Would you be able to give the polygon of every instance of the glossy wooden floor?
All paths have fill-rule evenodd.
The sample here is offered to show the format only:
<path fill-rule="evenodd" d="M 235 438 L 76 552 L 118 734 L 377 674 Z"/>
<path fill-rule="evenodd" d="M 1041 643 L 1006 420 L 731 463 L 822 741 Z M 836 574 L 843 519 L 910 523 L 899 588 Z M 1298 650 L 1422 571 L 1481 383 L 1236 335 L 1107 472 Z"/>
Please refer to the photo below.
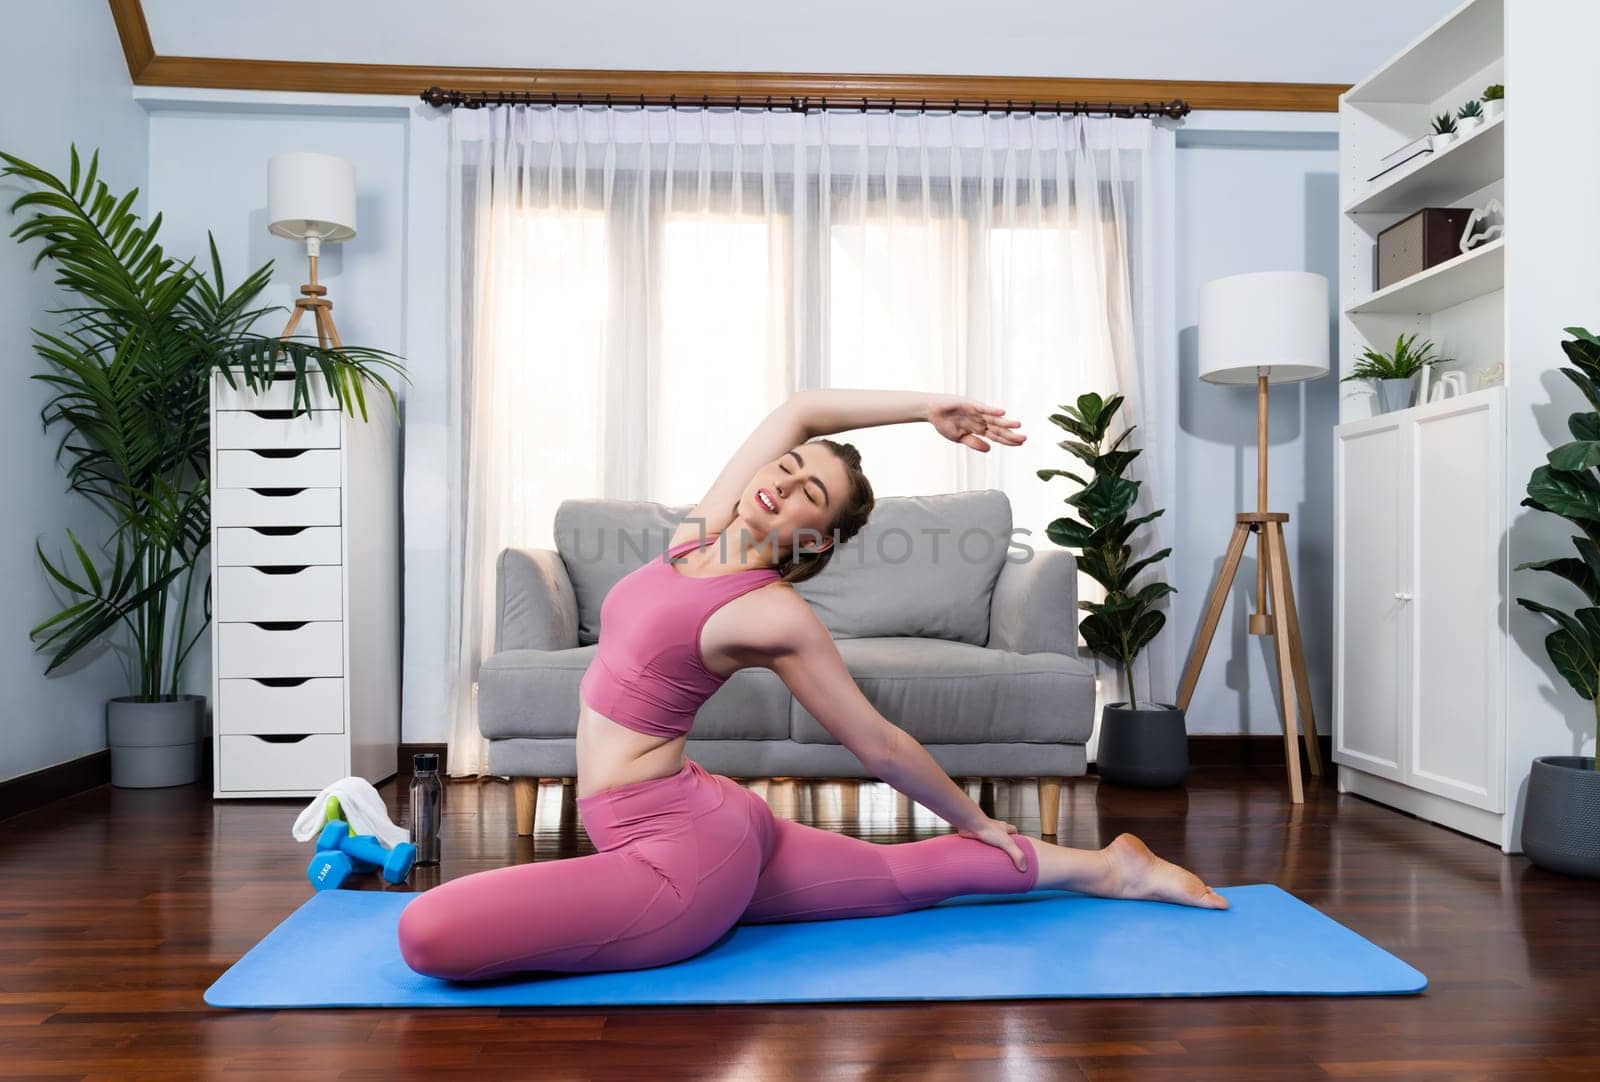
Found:
<path fill-rule="evenodd" d="M 289 836 L 300 802 L 214 803 L 201 787 L 153 791 L 98 789 L 0 824 L 0 1076 L 11 1079 L 290 1078 L 791 1079 L 1532 1079 L 1600 1077 L 1600 884 L 1549 875 L 1480 842 L 1313 784 L 1301 809 L 1289 805 L 1275 770 L 1194 770 L 1187 792 L 1150 793 L 1103 788 L 1091 777 L 1064 785 L 1061 843 L 1094 848 L 1127 829 L 1220 886 L 1273 881 L 1424 971 L 1431 985 L 1421 997 L 1049 1000 L 613 1010 L 429 1010 L 221 1011 L 206 1007 L 202 990 L 310 894 L 303 872 L 309 849 Z M 534 837 L 515 838 L 509 784 L 452 782 L 447 796 L 444 878 L 519 861 L 552 860 L 593 851 L 559 782 L 542 785 Z M 858 819 L 842 823 L 839 783 L 753 782 L 779 814 L 889 842 L 942 833 L 940 822 L 878 782 L 860 786 Z M 968 790 L 996 815 L 1037 836 L 1034 786 L 968 781 Z M 393 780 L 380 787 L 400 822 L 404 797 Z M 1049 947 L 1070 967 L 1074 946 L 1067 935 Z M 438 882 L 417 872 L 412 887 Z"/>

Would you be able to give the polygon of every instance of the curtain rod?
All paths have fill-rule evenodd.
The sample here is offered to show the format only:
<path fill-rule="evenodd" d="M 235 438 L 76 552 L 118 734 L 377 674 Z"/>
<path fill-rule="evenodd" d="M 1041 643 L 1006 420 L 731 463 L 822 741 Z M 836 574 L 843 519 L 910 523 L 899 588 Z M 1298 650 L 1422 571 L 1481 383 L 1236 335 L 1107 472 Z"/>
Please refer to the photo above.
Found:
<path fill-rule="evenodd" d="M 421 100 L 435 107 L 480 108 L 487 105 L 579 105 L 679 108 L 683 107 L 743 109 L 754 108 L 807 112 L 828 109 L 866 111 L 928 110 L 1095 115 L 1130 118 L 1163 116 L 1179 120 L 1192 110 L 1186 101 L 1127 103 L 1068 101 L 1025 101 L 1009 99 L 913 99 L 796 95 L 631 95 L 572 92 L 500 91 L 476 92 L 444 89 L 434 85 L 420 94 Z"/>

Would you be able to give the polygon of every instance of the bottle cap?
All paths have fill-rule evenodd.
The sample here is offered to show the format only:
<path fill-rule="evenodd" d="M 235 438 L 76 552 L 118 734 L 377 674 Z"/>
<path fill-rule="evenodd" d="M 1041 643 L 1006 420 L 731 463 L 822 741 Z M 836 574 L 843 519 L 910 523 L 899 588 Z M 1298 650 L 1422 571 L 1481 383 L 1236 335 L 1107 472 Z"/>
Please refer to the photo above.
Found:
<path fill-rule="evenodd" d="M 437 771 L 439 764 L 439 757 L 437 753 L 415 753 L 413 757 L 414 772 Z"/>

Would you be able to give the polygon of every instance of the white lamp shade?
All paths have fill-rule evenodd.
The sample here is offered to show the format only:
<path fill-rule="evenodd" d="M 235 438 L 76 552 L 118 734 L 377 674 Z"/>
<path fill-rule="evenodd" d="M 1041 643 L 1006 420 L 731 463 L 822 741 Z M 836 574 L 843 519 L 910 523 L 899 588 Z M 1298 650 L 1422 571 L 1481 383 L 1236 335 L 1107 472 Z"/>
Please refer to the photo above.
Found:
<path fill-rule="evenodd" d="M 1328 279 L 1313 272 L 1257 272 L 1230 276 L 1206 282 L 1200 293 L 1198 373 L 1202 380 L 1220 384 L 1252 384 L 1264 373 L 1270 383 L 1298 382 L 1324 376 L 1329 368 L 1328 321 Z"/>
<path fill-rule="evenodd" d="M 297 240 L 315 237 L 321 240 L 340 241 L 352 238 L 356 233 L 355 169 L 353 163 L 336 156 L 312 152 L 287 152 L 275 156 L 268 162 L 268 230 L 275 235 Z"/>

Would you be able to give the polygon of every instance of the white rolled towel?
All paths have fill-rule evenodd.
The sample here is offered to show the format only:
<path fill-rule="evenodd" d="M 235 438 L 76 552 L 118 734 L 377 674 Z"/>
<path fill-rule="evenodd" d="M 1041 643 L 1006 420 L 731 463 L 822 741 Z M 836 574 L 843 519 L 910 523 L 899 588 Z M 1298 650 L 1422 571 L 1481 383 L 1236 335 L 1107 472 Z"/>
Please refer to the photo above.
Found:
<path fill-rule="evenodd" d="M 409 831 L 394 824 L 390 819 L 382 797 L 368 781 L 358 775 L 337 780 L 325 787 L 299 815 L 293 827 L 293 835 L 297 841 L 306 842 L 319 835 L 325 822 L 327 801 L 330 796 L 337 796 L 344 819 L 348 821 L 357 834 L 374 835 L 387 847 L 392 848 L 397 844 L 410 841 Z"/>

